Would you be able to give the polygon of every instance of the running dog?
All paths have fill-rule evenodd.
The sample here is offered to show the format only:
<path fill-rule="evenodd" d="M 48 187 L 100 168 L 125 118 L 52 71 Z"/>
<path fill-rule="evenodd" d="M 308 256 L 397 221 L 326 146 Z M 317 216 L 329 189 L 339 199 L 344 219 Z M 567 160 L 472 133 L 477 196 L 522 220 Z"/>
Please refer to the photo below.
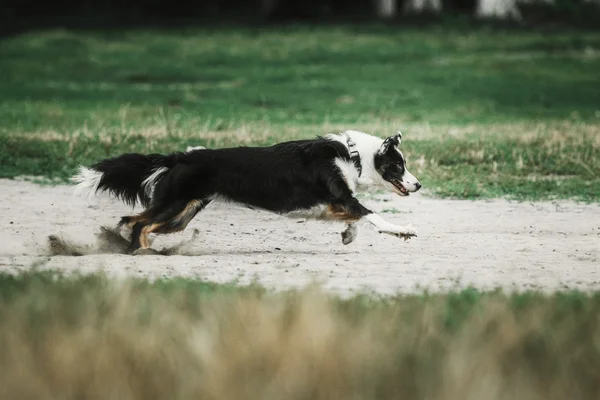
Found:
<path fill-rule="evenodd" d="M 131 229 L 130 253 L 140 254 L 149 247 L 148 234 L 164 234 L 182 231 L 197 214 L 213 201 L 224 201 L 288 216 L 327 221 L 341 221 L 348 224 L 342 234 L 342 243 L 349 244 L 358 236 L 357 222 L 365 220 L 372 224 L 379 232 L 407 239 L 417 235 L 414 228 L 390 223 L 361 204 L 355 196 L 356 192 L 370 192 L 383 189 L 405 197 L 421 188 L 420 182 L 407 170 L 405 158 L 399 148 L 403 135 L 399 132 L 384 139 L 362 132 L 349 130 L 339 134 L 332 134 L 313 139 L 290 141 L 266 147 L 241 147 L 218 149 L 188 148 L 186 152 L 176 152 L 168 155 L 131 153 L 103 160 L 90 167 L 81 166 L 78 174 L 71 179 L 77 184 L 76 193 L 86 191 L 93 193 L 106 191 L 127 204 L 134 206 L 139 203 L 145 208 L 140 214 L 121 217 L 119 226 Z"/>

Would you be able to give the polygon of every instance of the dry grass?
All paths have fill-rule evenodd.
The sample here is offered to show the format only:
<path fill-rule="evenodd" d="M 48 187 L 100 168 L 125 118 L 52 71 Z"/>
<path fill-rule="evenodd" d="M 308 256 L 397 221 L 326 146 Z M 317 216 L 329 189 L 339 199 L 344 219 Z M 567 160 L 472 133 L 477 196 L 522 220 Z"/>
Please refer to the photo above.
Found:
<path fill-rule="evenodd" d="M 143 139 L 149 147 L 160 147 L 163 142 L 172 142 L 183 141 L 191 144 L 202 143 L 218 147 L 238 144 L 249 145 L 259 145 L 289 140 L 299 139 L 340 132 L 349 129 L 361 130 L 383 137 L 399 130 L 403 132 L 409 142 L 425 140 L 438 141 L 442 144 L 446 140 L 460 139 L 473 141 L 494 139 L 516 141 L 519 145 L 529 146 L 542 140 L 546 147 L 559 145 L 559 151 L 567 144 L 571 143 L 596 149 L 600 148 L 600 124 L 577 121 L 561 121 L 452 125 L 432 125 L 425 123 L 410 123 L 400 120 L 375 120 L 365 117 L 362 123 L 360 117 L 357 123 L 350 125 L 327 122 L 301 127 L 294 125 L 274 125 L 266 121 L 236 123 L 232 121 L 197 120 L 183 125 L 168 119 L 147 126 L 122 128 L 118 127 L 92 129 L 87 125 L 70 132 L 53 130 L 25 131 L 14 131 L 5 135 L 9 137 L 22 137 L 43 142 L 57 141 L 61 142 L 76 143 L 80 140 L 99 140 L 117 144 L 132 137 Z"/>
<path fill-rule="evenodd" d="M 374 119 L 366 116 L 349 125 L 326 121 L 321 124 L 300 126 L 293 124 L 272 124 L 267 121 L 241 122 L 208 119 L 204 120 L 199 119 L 183 124 L 179 124 L 168 117 L 146 126 L 101 128 L 97 127 L 92 128 L 87 124 L 72 131 L 60 131 L 52 129 L 29 131 L 16 130 L 6 133 L 6 136 L 24 137 L 41 141 L 71 141 L 78 138 L 85 139 L 101 138 L 116 141 L 132 136 L 148 139 L 149 141 L 161 139 L 166 140 L 176 138 L 218 145 L 225 143 L 263 144 L 271 142 L 306 138 L 353 129 L 371 133 L 383 137 L 400 130 L 411 140 L 477 139 L 498 138 L 521 140 L 526 144 L 541 137 L 549 139 L 549 143 L 579 138 L 580 141 L 591 140 L 595 147 L 600 146 L 600 124 L 581 121 L 546 121 L 482 124 L 449 125 L 407 122 L 400 119 Z"/>
<path fill-rule="evenodd" d="M 35 283 L 36 277 L 20 278 L 30 283 L 9 283 L 4 277 L 0 321 L 0 386 L 3 399 L 73 399 L 77 398 L 146 399 L 156 398 L 185 399 L 458 399 L 591 399 L 600 396 L 600 328 L 598 324 L 599 298 L 575 293 L 545 297 L 538 294 L 513 295 L 481 294 L 471 291 L 437 297 L 423 296 L 376 299 L 361 296 L 346 300 L 329 298 L 315 287 L 294 293 L 268 294 L 259 289 L 214 288 L 206 291 L 201 284 L 188 281 L 160 282 L 154 286 L 130 281 L 118 283 L 95 277 L 67 282 L 63 280 Z"/>
<path fill-rule="evenodd" d="M 441 196 L 463 198 L 492 197 L 506 197 L 514 199 L 543 200 L 566 198 L 587 201 L 597 201 L 600 188 L 600 124 L 580 121 L 559 121 L 456 125 L 403 124 L 399 121 L 379 119 L 367 122 L 363 122 L 358 122 L 351 127 L 384 136 L 401 129 L 404 134 L 403 150 L 408 160 L 412 172 L 418 175 L 428 193 Z M 211 148 L 245 145 L 262 145 L 342 131 L 348 126 L 328 122 L 302 127 L 295 125 L 274 125 L 267 121 L 240 123 L 217 121 L 180 124 L 173 115 L 155 125 L 133 128 L 117 127 L 97 129 L 84 126 L 72 133 L 60 132 L 54 130 L 15 132 L 3 137 L 6 150 L 5 167 L 0 173 L 2 177 L 29 175 L 68 179 L 80 164 L 90 164 L 106 157 L 119 155 L 126 152 L 165 153 L 184 150 L 189 145 L 201 145 Z"/>

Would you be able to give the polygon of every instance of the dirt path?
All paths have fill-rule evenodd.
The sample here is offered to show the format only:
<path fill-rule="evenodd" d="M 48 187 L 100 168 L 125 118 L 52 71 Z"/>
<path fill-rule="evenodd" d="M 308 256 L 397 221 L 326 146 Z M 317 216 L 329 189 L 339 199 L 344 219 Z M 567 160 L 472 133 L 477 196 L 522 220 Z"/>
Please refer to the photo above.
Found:
<path fill-rule="evenodd" d="M 96 236 L 102 226 L 114 226 L 120 216 L 130 212 L 129 208 L 106 197 L 85 199 L 73 197 L 71 186 L 41 187 L 28 182 L 0 180 L 0 209 L 2 224 L 0 231 L 0 269 L 13 271 L 30 268 L 35 265 L 66 270 L 94 271 L 100 268 L 111 274 L 130 274 L 149 277 L 172 276 L 191 276 L 222 282 L 236 279 L 245 283 L 255 278 L 269 287 L 286 288 L 317 280 L 330 290 L 343 294 L 358 289 L 371 289 L 381 293 L 413 291 L 419 287 L 434 290 L 471 284 L 479 288 L 510 287 L 551 289 L 569 287 L 587 289 L 600 288 L 600 206 L 578 204 L 571 202 L 521 203 L 498 200 L 490 201 L 459 201 L 431 199 L 419 194 L 406 198 L 381 196 L 364 202 L 389 220 L 399 224 L 414 224 L 420 236 L 407 242 L 388 236 L 380 235 L 364 224 L 356 241 L 348 246 L 342 245 L 340 235 L 343 225 L 293 220 L 262 212 L 216 205 L 208 208 L 193 221 L 185 232 L 155 239 L 153 246 L 158 249 L 169 248 L 173 256 L 132 256 L 112 253 Z M 48 235 L 54 235 L 69 245 L 67 251 L 79 251 L 83 256 L 51 255 Z M 190 241 L 194 227 L 200 232 Z"/>

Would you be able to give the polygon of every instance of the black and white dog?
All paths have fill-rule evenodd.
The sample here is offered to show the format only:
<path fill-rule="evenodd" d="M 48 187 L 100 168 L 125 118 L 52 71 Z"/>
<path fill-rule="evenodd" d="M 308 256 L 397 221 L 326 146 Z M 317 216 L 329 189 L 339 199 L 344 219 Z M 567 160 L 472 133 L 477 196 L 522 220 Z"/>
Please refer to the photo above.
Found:
<path fill-rule="evenodd" d="M 354 193 L 384 189 L 405 196 L 420 189 L 422 184 L 407 170 L 405 159 L 399 148 L 402 136 L 400 132 L 384 139 L 355 130 L 308 140 L 289 141 L 267 147 L 243 147 L 219 149 L 190 148 L 185 152 L 176 152 L 169 155 L 153 154 L 146 155 L 133 153 L 103 160 L 88 168 L 81 166 L 78 174 L 71 179 L 77 184 L 76 193 L 86 189 L 91 193 L 107 191 L 131 206 L 140 203 L 146 208 L 141 214 L 122 217 L 119 226 L 131 228 L 130 252 L 148 248 L 149 233 L 164 234 L 183 230 L 194 217 L 211 202 L 218 200 L 231 202 L 288 216 L 345 222 L 348 226 L 342 233 L 343 244 L 350 244 L 357 236 L 357 221 L 364 219 L 372 224 L 380 232 L 408 239 L 417 234 L 413 228 L 394 225 L 368 209 L 357 200 Z"/>

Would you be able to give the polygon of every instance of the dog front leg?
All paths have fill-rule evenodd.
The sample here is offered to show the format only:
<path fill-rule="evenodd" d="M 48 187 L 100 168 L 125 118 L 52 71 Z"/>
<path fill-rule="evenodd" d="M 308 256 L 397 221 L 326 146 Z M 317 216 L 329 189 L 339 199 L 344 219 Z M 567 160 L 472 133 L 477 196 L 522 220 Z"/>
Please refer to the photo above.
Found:
<path fill-rule="evenodd" d="M 356 222 L 363 218 L 375 226 L 379 233 L 383 233 L 402 238 L 406 240 L 417 235 L 416 231 L 412 226 L 406 227 L 395 225 L 386 221 L 380 216 L 374 213 L 365 207 L 355 198 L 351 197 L 340 204 L 334 204 L 330 205 L 329 210 L 336 218 L 347 222 L 347 228 L 342 234 L 342 240 L 344 244 L 350 244 L 356 237 L 358 232 Z"/>
<path fill-rule="evenodd" d="M 417 233 L 415 229 L 411 226 L 406 227 L 395 225 L 386 221 L 379 215 L 374 213 L 367 214 L 365 217 L 371 224 L 375 226 L 379 233 L 383 233 L 398 237 L 401 237 L 407 240 L 412 237 L 416 237 Z"/>
<path fill-rule="evenodd" d="M 411 226 L 404 227 L 393 224 L 386 221 L 379 215 L 364 207 L 356 198 L 353 197 L 345 201 L 345 207 L 349 212 L 349 214 L 357 219 L 357 220 L 363 218 L 365 219 L 375 226 L 379 233 L 383 233 L 398 237 L 404 238 L 406 240 L 417 235 L 416 229 Z M 358 231 L 348 226 L 348 227 L 345 232 L 348 232 L 349 237 L 353 232 L 355 237 Z M 352 218 L 347 218 L 348 224 L 352 224 L 357 221 L 352 221 Z M 344 239 L 344 232 L 342 236 Z"/>
<path fill-rule="evenodd" d="M 344 244 L 349 244 L 356 237 L 357 231 L 356 227 L 351 226 L 363 218 L 366 218 L 371 224 L 375 226 L 379 233 L 383 233 L 404 238 L 405 240 L 417 235 L 415 228 L 398 226 L 385 221 L 382 217 L 374 213 L 361 204 L 356 198 L 343 179 L 338 177 L 340 179 L 330 179 L 330 190 L 339 200 L 328 205 L 328 212 L 329 216 L 346 222 L 348 226 L 342 234 L 342 239 Z"/>

